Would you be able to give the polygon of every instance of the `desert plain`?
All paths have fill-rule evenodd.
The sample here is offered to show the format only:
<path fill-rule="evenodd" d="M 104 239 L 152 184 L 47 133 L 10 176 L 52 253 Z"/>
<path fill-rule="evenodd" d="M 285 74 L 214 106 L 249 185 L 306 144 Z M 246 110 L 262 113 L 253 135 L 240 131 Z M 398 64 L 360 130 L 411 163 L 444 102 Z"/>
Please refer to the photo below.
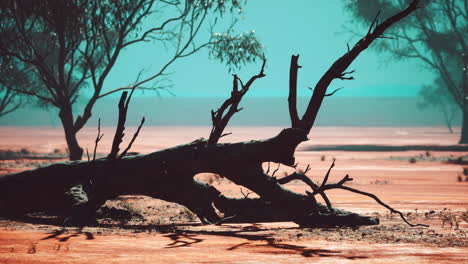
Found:
<path fill-rule="evenodd" d="M 351 211 L 379 217 L 381 224 L 376 226 L 325 228 L 300 228 L 292 222 L 240 224 L 202 225 L 194 215 L 182 206 L 142 196 L 124 196 L 106 203 L 96 225 L 82 228 L 62 227 L 59 218 L 38 213 L 15 219 L 0 218 L 0 263 L 468 263 L 468 178 L 465 174 L 468 150 L 457 144 L 459 133 L 450 134 L 445 127 L 316 127 L 309 134 L 310 140 L 300 145 L 296 154 L 299 170 L 310 166 L 307 176 L 320 183 L 334 158 L 336 162 L 329 181 L 338 181 L 347 174 L 354 179 L 349 186 L 378 195 L 385 203 L 403 212 L 411 222 L 428 224 L 429 227 L 409 227 L 397 216 L 390 213 L 370 198 L 341 190 L 330 191 L 329 196 L 334 206 Z M 0 127 L 0 150 L 11 153 L 0 160 L 0 175 L 32 168 L 66 160 L 66 147 L 61 127 Z M 210 127 L 144 127 L 132 148 L 133 152 L 146 153 L 190 142 L 209 135 Z M 274 136 L 280 131 L 280 127 L 246 127 L 227 128 L 233 134 L 222 138 L 221 142 L 233 142 L 262 139 Z M 226 195 L 237 197 L 256 196 L 248 190 L 215 175 L 207 173 L 194 176 L 200 180 L 212 184 Z M 109 152 L 114 131 L 114 127 L 102 127 L 104 136 L 98 147 L 98 156 L 104 156 Z M 87 127 L 79 135 L 80 144 L 91 152 L 97 132 L 96 127 Z M 276 171 L 274 176 L 279 178 L 293 170 L 276 164 L 264 164 L 265 170 Z M 308 188 L 301 182 L 291 182 L 286 187 L 298 192 L 304 192 Z M 126 129 L 127 141 L 136 128 L 131 127 Z"/>

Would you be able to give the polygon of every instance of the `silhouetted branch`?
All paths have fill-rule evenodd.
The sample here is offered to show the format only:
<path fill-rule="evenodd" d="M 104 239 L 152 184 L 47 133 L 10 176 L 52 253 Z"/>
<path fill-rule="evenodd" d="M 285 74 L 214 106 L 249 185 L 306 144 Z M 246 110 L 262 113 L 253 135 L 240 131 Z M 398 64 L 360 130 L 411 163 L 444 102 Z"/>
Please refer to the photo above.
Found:
<path fill-rule="evenodd" d="M 90 161 L 90 157 L 89 152 L 87 147 L 86 149 L 87 159 L 88 163 Z"/>
<path fill-rule="evenodd" d="M 127 110 L 126 105 L 127 105 L 126 101 L 128 92 L 124 91 L 121 96 L 120 99 L 118 106 L 119 111 L 118 118 L 118 123 L 116 129 L 115 135 L 113 140 L 111 152 L 110 153 L 107 157 L 109 159 L 113 159 L 117 158 L 117 157 L 119 150 L 120 143 L 122 142 L 124 135 L 125 124 L 126 120 Z"/>
<path fill-rule="evenodd" d="M 353 72 L 346 72 L 346 70 L 362 51 L 366 50 L 373 41 L 383 36 L 383 33 L 391 26 L 406 17 L 418 8 L 419 0 L 412 0 L 408 7 L 387 19 L 381 23 L 379 23 L 377 14 L 369 28 L 368 33 L 362 38 L 348 51 L 342 56 L 334 62 L 317 83 L 313 91 L 313 93 L 306 110 L 301 120 L 301 128 L 302 128 L 309 132 L 315 121 L 319 110 L 326 93 L 326 91 L 332 81 L 336 79 L 350 80 L 354 78 L 345 76 Z"/>
<path fill-rule="evenodd" d="M 294 180 L 299 180 L 303 182 L 309 186 L 313 191 L 317 190 L 319 186 L 315 183 L 308 177 L 304 174 L 300 174 L 300 173 L 295 172 L 292 174 L 277 180 L 279 184 L 283 185 L 288 183 Z M 333 210 L 332 205 L 326 194 L 324 192 L 320 192 L 321 197 L 322 197 L 326 204 L 329 210 Z M 308 191 L 306 191 L 306 193 L 309 197 L 314 198 L 314 194 Z"/>
<path fill-rule="evenodd" d="M 309 185 L 312 190 L 316 190 L 318 187 L 318 185 L 313 182 L 310 178 L 305 175 L 300 173 L 295 172 L 278 180 L 277 180 L 279 184 L 283 185 L 288 183 L 294 180 L 300 180 Z"/>
<path fill-rule="evenodd" d="M 240 188 L 240 190 L 241 194 L 245 197 L 243 198 L 248 198 L 249 195 L 253 193 L 251 192 L 244 193 L 242 188 Z"/>
<path fill-rule="evenodd" d="M 281 164 L 282 163 L 278 163 L 278 167 L 273 171 L 271 176 L 273 177 L 279 169 Z"/>
<path fill-rule="evenodd" d="M 291 122 L 291 127 L 294 128 L 299 128 L 300 119 L 299 118 L 297 108 L 297 81 L 298 69 L 302 67 L 298 65 L 298 61 L 299 55 L 292 55 L 291 60 L 289 78 L 289 90 L 288 103 L 289 111 Z"/>
<path fill-rule="evenodd" d="M 319 188 L 315 191 L 313 192 L 320 192 L 323 188 L 328 180 L 329 176 L 330 173 L 332 169 L 335 165 L 335 159 L 333 159 L 332 163 L 329 168 L 322 182 L 322 183 Z"/>
<path fill-rule="evenodd" d="M 97 136 L 95 140 L 95 144 L 93 154 L 93 162 L 96 158 L 96 154 L 97 148 L 99 142 L 102 138 L 104 135 L 103 133 L 101 136 L 100 129 L 101 120 L 99 117 L 98 122 L 98 132 Z M 89 156 L 88 152 L 87 155 Z M 89 160 L 89 157 L 88 158 Z"/>
<path fill-rule="evenodd" d="M 136 139 L 145 121 L 145 118 L 143 117 L 139 126 L 138 126 L 137 130 L 134 135 L 127 147 L 120 155 L 119 158 L 121 158 L 125 157 L 125 156 L 130 149 L 132 145 Z"/>
<path fill-rule="evenodd" d="M 331 93 L 323 95 L 326 96 L 332 96 L 333 95 L 338 91 L 344 88 L 342 87 L 336 89 Z"/>
<path fill-rule="evenodd" d="M 370 26 L 369 27 L 367 34 L 368 35 L 370 35 L 373 29 L 378 26 L 378 17 L 380 16 L 381 10 L 379 10 L 373 20 Z"/>
<path fill-rule="evenodd" d="M 233 75 L 233 87 L 231 93 L 231 97 L 224 101 L 218 110 L 214 111 L 212 109 L 211 114 L 212 122 L 213 126 L 208 140 L 208 145 L 216 144 L 223 135 L 223 132 L 231 117 L 237 112 L 241 111 L 243 108 L 237 108 L 243 97 L 248 91 L 250 87 L 256 79 L 261 78 L 265 76 L 264 71 L 266 60 L 264 57 L 262 66 L 260 72 L 252 77 L 245 85 L 242 81 L 237 75 Z M 239 83 L 241 87 L 239 88 Z"/>
<path fill-rule="evenodd" d="M 337 189 L 341 189 L 373 198 L 377 203 L 388 209 L 392 213 L 399 214 L 403 221 L 407 224 L 412 227 L 420 226 L 424 227 L 428 227 L 428 225 L 422 224 L 412 224 L 407 221 L 402 212 L 399 211 L 391 207 L 382 201 L 375 195 L 367 192 L 361 191 L 351 187 L 345 186 L 343 184 L 349 181 L 354 180 L 347 175 L 337 183 L 331 184 L 326 184 L 329 174 L 331 170 L 334 166 L 334 160 L 328 171 L 320 187 L 316 188 L 313 193 L 306 192 L 309 196 L 313 196 L 317 194 L 324 194 L 326 190 Z"/>
<path fill-rule="evenodd" d="M 350 76 L 349 77 L 345 76 L 351 74 L 355 72 L 355 70 L 351 70 L 353 71 L 345 72 L 341 73 L 338 77 L 335 77 L 342 80 L 354 80 L 354 77 Z"/>

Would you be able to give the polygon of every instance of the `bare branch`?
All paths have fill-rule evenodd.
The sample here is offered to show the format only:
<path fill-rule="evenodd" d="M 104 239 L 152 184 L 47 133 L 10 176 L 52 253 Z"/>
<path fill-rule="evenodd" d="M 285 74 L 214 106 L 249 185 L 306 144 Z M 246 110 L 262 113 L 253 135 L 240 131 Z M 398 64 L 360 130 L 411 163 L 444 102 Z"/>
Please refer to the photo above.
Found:
<path fill-rule="evenodd" d="M 299 55 L 292 55 L 291 60 L 289 78 L 289 94 L 288 99 L 289 113 L 291 121 L 291 127 L 294 128 L 299 128 L 300 126 L 300 120 L 298 115 L 297 106 L 297 81 L 298 69 L 302 67 L 298 65 L 298 61 Z"/>
<path fill-rule="evenodd" d="M 354 80 L 354 77 L 350 76 L 350 77 L 345 76 L 351 74 L 355 72 L 355 70 L 351 70 L 353 71 L 345 72 L 341 73 L 340 75 L 335 78 L 337 78 L 343 80 Z"/>
<path fill-rule="evenodd" d="M 332 169 L 335 165 L 335 159 L 333 159 L 332 163 L 329 168 L 322 182 L 322 183 L 318 189 L 313 192 L 316 193 L 321 192 L 323 188 L 327 182 L 331 171 Z"/>
<path fill-rule="evenodd" d="M 338 91 L 344 88 L 345 87 L 341 87 L 336 89 L 332 92 L 324 95 L 325 96 L 332 96 L 333 95 Z"/>
<path fill-rule="evenodd" d="M 95 140 L 95 144 L 93 154 L 93 161 L 95 161 L 96 157 L 96 153 L 98 144 L 100 140 L 101 140 L 104 135 L 105 134 L 101 134 L 100 131 L 101 120 L 99 117 L 98 122 L 98 132 L 97 136 Z M 88 154 L 88 158 L 89 160 L 89 156 Z"/>
<path fill-rule="evenodd" d="M 253 193 L 250 191 L 246 193 L 245 194 L 242 188 L 240 188 L 240 190 L 241 194 L 245 197 L 243 198 L 248 198 L 249 195 Z"/>
<path fill-rule="evenodd" d="M 386 30 L 394 24 L 405 18 L 418 8 L 419 0 L 412 0 L 408 7 L 388 18 L 380 24 L 378 21 L 378 13 L 369 28 L 368 33 L 355 44 L 352 49 L 347 52 L 332 64 L 332 65 L 316 84 L 312 97 L 302 118 L 301 127 L 309 132 L 315 121 L 319 110 L 326 93 L 327 88 L 334 79 L 349 79 L 353 78 L 344 76 L 352 72 L 345 72 L 346 70 L 353 61 L 377 39 L 381 37 Z"/>
<path fill-rule="evenodd" d="M 143 117 L 139 126 L 138 126 L 137 130 L 134 135 L 126 149 L 120 154 L 119 158 L 121 158 L 125 157 L 128 151 L 129 150 L 136 139 L 145 121 L 145 118 Z"/>
<path fill-rule="evenodd" d="M 337 188 L 346 190 L 363 195 L 373 198 L 375 201 L 384 207 L 390 210 L 391 213 L 395 213 L 398 214 L 405 223 L 412 227 L 416 227 L 418 226 L 425 227 L 429 227 L 429 225 L 421 224 L 413 224 L 411 223 L 405 218 L 403 213 L 391 207 L 382 201 L 375 195 L 371 193 L 364 192 L 350 187 L 341 185 Z"/>
<path fill-rule="evenodd" d="M 282 163 L 278 163 L 278 167 L 273 171 L 271 176 L 273 177 L 279 169 L 281 164 Z"/>
<path fill-rule="evenodd" d="M 368 35 L 370 35 L 373 29 L 378 26 L 378 18 L 381 12 L 381 10 L 379 10 L 373 20 L 370 26 L 369 27 L 367 34 Z"/>
<path fill-rule="evenodd" d="M 344 185 L 348 181 L 354 180 L 347 175 L 341 180 L 337 183 L 333 184 L 326 184 L 331 170 L 334 166 L 335 162 L 334 160 L 328 171 L 320 187 L 314 189 L 314 193 L 306 193 L 310 196 L 313 196 L 317 194 L 324 195 L 326 190 L 337 189 L 341 189 L 353 192 L 359 194 L 367 196 L 372 198 L 378 203 L 386 208 L 390 210 L 390 212 L 399 214 L 403 221 L 407 224 L 412 227 L 420 226 L 424 227 L 428 227 L 428 225 L 420 224 L 412 224 L 407 221 L 402 212 L 395 209 L 386 204 L 382 201 L 375 195 L 371 193 L 364 192 Z"/>
<path fill-rule="evenodd" d="M 309 185 L 312 190 L 316 190 L 318 187 L 319 186 L 310 179 L 310 178 L 305 175 L 300 173 L 295 172 L 278 180 L 277 180 L 279 184 L 283 185 L 288 183 L 294 180 L 300 180 Z"/>
<path fill-rule="evenodd" d="M 294 180 L 299 180 L 307 184 L 314 192 L 317 188 L 318 190 L 318 185 L 315 183 L 308 177 L 306 175 L 294 172 L 293 174 L 287 176 L 277 180 L 279 184 L 283 185 L 288 183 Z M 332 204 L 331 203 L 327 196 L 324 192 L 319 193 L 325 202 L 329 210 L 333 210 Z M 309 197 L 314 198 L 314 194 L 310 192 L 306 191 L 306 193 Z"/>
<path fill-rule="evenodd" d="M 123 139 L 124 135 L 125 125 L 127 112 L 126 105 L 127 93 L 128 92 L 124 91 L 121 96 L 120 99 L 118 106 L 119 112 L 118 119 L 118 123 L 116 129 L 115 135 L 113 140 L 111 152 L 110 153 L 107 157 L 109 159 L 116 159 L 119 151 L 119 146 Z"/>
<path fill-rule="evenodd" d="M 238 108 L 239 104 L 243 98 L 244 95 L 249 91 L 250 87 L 256 79 L 261 78 L 265 76 L 264 69 L 266 62 L 264 58 L 260 72 L 256 75 L 252 76 L 245 85 L 237 75 L 233 75 L 233 86 L 230 98 L 226 99 L 217 111 L 211 111 L 212 124 L 213 124 L 208 141 L 208 145 L 212 145 L 217 143 L 222 136 L 225 128 L 233 115 L 237 112 L 241 111 L 243 108 Z M 239 88 L 239 83 L 241 87 Z"/>

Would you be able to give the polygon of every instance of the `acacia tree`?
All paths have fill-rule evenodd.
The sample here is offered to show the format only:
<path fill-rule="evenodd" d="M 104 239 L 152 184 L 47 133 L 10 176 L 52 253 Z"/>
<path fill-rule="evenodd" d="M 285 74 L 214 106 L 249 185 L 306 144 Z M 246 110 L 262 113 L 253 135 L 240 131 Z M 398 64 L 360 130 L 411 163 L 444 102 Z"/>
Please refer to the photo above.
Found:
<path fill-rule="evenodd" d="M 436 73 L 443 82 L 446 93 L 451 95 L 463 114 L 463 118 L 461 137 L 459 143 L 468 143 L 468 80 L 467 76 L 468 72 L 468 0 L 423 0 L 424 9 L 419 10 L 407 20 L 391 29 L 385 36 L 394 40 L 379 43 L 376 47 L 380 50 L 388 51 L 396 60 L 411 59 L 418 60 L 422 66 Z M 407 4 L 410 0 L 348 0 L 346 10 L 352 13 L 361 23 L 367 23 L 373 19 L 376 12 L 381 11 L 384 16 L 399 9 Z"/>
<path fill-rule="evenodd" d="M 334 208 L 326 193 L 330 189 L 341 189 L 370 197 L 393 213 L 399 214 L 406 223 L 415 226 L 406 221 L 403 214 L 381 201 L 377 196 L 345 185 L 351 178 L 346 174 L 337 184 L 328 182 L 333 163 L 319 185 L 306 176 L 309 169 L 295 172 L 282 178 L 275 178 L 276 169 L 270 173 L 270 169 L 264 170 L 263 163 L 271 163 L 296 168 L 294 152 L 300 143 L 306 141 L 324 99 L 334 93 L 327 93 L 327 89 L 334 79 L 351 79 L 350 72 L 346 71 L 352 62 L 377 39 L 384 37 L 384 32 L 391 26 L 409 15 L 418 8 L 419 0 L 413 0 L 409 6 L 386 19 L 381 24 L 374 19 L 367 34 L 343 55 L 334 62 L 317 83 L 305 113 L 299 116 L 297 105 L 298 54 L 291 57 L 288 101 L 291 126 L 282 130 L 277 136 L 264 140 L 233 143 L 218 143 L 233 115 L 240 110 L 239 106 L 242 99 L 256 81 L 265 77 L 264 60 L 260 71 L 246 82 L 234 75 L 231 94 L 216 111 L 211 112 L 213 127 L 208 139 L 202 139 L 183 145 L 142 155 L 127 155 L 128 151 L 139 132 L 141 125 L 127 147 L 120 152 L 120 144 L 124 135 L 124 128 L 130 97 L 124 91 L 119 103 L 119 117 L 111 152 L 106 158 L 96 159 L 94 155 L 89 161 L 53 164 L 49 166 L 0 177 L 0 204 L 4 206 L 0 212 L 6 214 L 20 214 L 36 210 L 58 210 L 67 212 L 67 223 L 88 223 L 98 208 L 107 200 L 120 195 L 136 194 L 148 196 L 184 205 L 198 216 L 203 223 L 281 221 L 293 221 L 302 226 L 347 225 L 370 225 L 379 223 L 378 218 L 363 216 Z M 214 187 L 195 180 L 193 176 L 204 172 L 215 173 L 249 189 L 258 194 L 259 198 L 246 197 L 238 199 L 225 196 Z M 293 180 L 300 180 L 311 188 L 305 195 L 288 190 L 283 186 Z M 322 197 L 326 205 L 319 204 L 316 198 L 317 194 Z M 95 150 L 102 136 L 98 128 Z M 225 215 L 218 215 L 217 210 Z"/>
<path fill-rule="evenodd" d="M 211 57 L 222 61 L 230 67 L 237 67 L 261 56 L 262 47 L 252 32 L 232 37 L 235 16 L 242 8 L 245 1 L 235 0 L 228 1 L 220 0 L 112 0 L 103 1 L 91 0 L 47 0 L 43 1 L 23 0 L 9 0 L 0 2 L 0 55 L 6 57 L 25 68 L 30 68 L 31 73 L 39 82 L 37 86 L 24 87 L 10 86 L 9 91 L 34 97 L 42 104 L 57 108 L 64 131 L 71 160 L 82 159 L 83 150 L 78 143 L 76 135 L 91 117 L 93 108 L 98 99 L 116 92 L 134 88 L 139 89 L 154 90 L 159 89 L 158 82 L 168 69 L 176 60 L 187 57 L 205 48 L 209 48 Z M 123 50 L 146 42 L 165 43 L 171 55 L 158 71 L 148 76 L 139 76 L 135 83 L 108 91 L 103 90 L 105 82 Z M 81 113 L 76 114 L 76 101 L 85 87 L 92 89 L 91 97 L 86 99 L 84 108 Z M 223 34 L 215 34 L 217 18 L 231 16 L 233 21 Z M 212 34 L 206 38 L 202 32 L 208 27 Z M 224 49 L 228 45 L 231 49 Z"/>

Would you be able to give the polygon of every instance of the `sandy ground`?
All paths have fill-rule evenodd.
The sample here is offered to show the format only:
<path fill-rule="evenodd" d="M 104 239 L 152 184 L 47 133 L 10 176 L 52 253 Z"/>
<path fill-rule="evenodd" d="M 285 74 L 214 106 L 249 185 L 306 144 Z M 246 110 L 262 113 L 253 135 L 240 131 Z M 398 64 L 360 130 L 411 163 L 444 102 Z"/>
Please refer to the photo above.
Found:
<path fill-rule="evenodd" d="M 337 181 L 348 173 L 354 180 L 350 186 L 375 194 L 391 206 L 406 213 L 411 221 L 430 224 L 430 228 L 410 228 L 370 199 L 342 191 L 332 191 L 328 194 L 336 207 L 365 214 L 379 216 L 383 222 L 379 226 L 355 228 L 299 229 L 292 223 L 278 223 L 242 225 L 227 224 L 220 226 L 199 226 L 191 213 L 179 206 L 144 197 L 127 197 L 107 203 L 108 208 L 121 208 L 136 214 L 125 220 L 101 219 L 97 227 L 87 227 L 82 230 L 70 229 L 63 230 L 46 220 L 35 224 L 4 220 L 0 220 L 0 263 L 205 263 L 349 263 L 468 263 L 468 222 L 468 182 L 459 182 L 459 175 L 464 181 L 463 166 L 442 161 L 449 157 L 467 156 L 468 152 L 416 151 L 392 152 L 301 151 L 313 145 L 387 145 L 395 146 L 412 145 L 455 145 L 459 135 L 447 133 L 445 128 L 314 128 L 309 136 L 311 140 L 300 146 L 296 155 L 300 169 L 310 164 L 311 170 L 308 174 L 313 180 L 320 181 L 334 157 L 337 161 L 329 181 Z M 0 127 L 0 150 L 19 150 L 23 148 L 39 153 L 63 152 L 65 148 L 60 128 L 34 128 Z M 133 151 L 144 153 L 192 141 L 208 135 L 210 127 L 150 127 L 143 129 L 134 145 Z M 276 135 L 282 128 L 270 127 L 236 127 L 229 130 L 234 134 L 222 139 L 226 142 L 266 138 Z M 224 179 L 220 180 L 207 173 L 196 177 L 211 183 L 225 194 L 238 197 L 249 191 Z M 0 162 L 0 174 L 30 168 L 52 160 L 9 160 Z M 90 149 L 94 148 L 95 128 L 86 128 L 80 135 L 81 145 Z M 105 127 L 103 131 L 105 135 L 97 151 L 105 154 L 109 151 L 114 129 Z M 291 182 L 287 187 L 303 193 L 307 188 L 299 182 Z M 291 169 L 280 167 L 275 176 L 280 177 Z M 277 168 L 277 164 L 270 164 L 271 171 Z M 129 128 L 126 134 L 130 135 L 135 128 Z"/>

